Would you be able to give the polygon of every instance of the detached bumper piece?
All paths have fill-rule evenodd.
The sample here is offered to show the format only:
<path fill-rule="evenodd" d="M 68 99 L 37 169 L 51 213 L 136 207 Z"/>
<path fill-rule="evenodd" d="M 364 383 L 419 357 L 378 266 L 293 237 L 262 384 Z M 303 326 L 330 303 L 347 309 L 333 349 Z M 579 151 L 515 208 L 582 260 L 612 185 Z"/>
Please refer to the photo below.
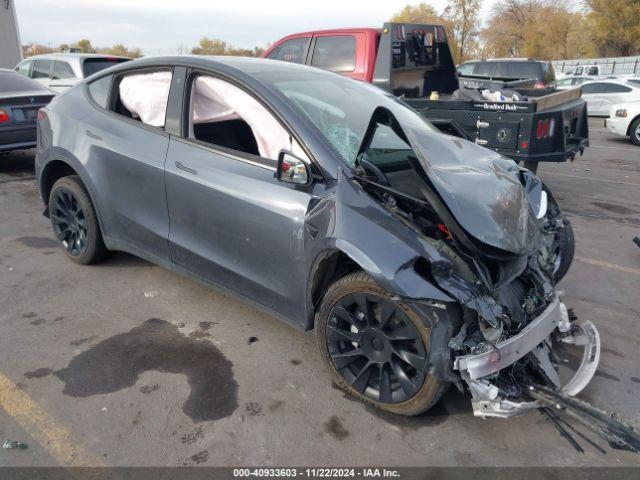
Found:
<path fill-rule="evenodd" d="M 506 418 L 544 406 L 534 399 L 527 401 L 514 401 L 505 396 L 494 380 L 495 374 L 517 362 L 530 353 L 534 355 L 547 376 L 558 390 L 568 396 L 574 396 L 584 389 L 594 376 L 600 357 L 600 339 L 598 331 L 591 322 L 570 322 L 568 311 L 556 296 L 542 314 L 528 324 L 521 332 L 495 345 L 493 350 L 475 355 L 468 355 L 457 357 L 454 362 L 454 369 L 459 370 L 472 395 L 472 404 L 475 416 Z M 551 362 L 549 353 L 550 337 L 556 330 L 561 342 L 582 347 L 583 351 L 581 363 L 574 375 L 564 386 L 560 386 L 560 379 Z"/>

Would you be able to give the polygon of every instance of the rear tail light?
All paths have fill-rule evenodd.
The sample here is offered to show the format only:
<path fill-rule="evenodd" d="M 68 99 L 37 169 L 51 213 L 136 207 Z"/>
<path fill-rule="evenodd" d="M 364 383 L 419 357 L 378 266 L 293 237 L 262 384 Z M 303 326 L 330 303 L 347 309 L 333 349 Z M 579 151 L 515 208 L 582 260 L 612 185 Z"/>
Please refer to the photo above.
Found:
<path fill-rule="evenodd" d="M 555 119 L 551 118 L 552 119 L 548 119 L 538 120 L 536 128 L 536 138 L 539 139 L 553 137 L 555 128 Z"/>
<path fill-rule="evenodd" d="M 9 116 L 7 112 L 5 110 L 1 109 L 0 110 L 0 123 L 4 123 L 9 122 Z"/>
<path fill-rule="evenodd" d="M 534 84 L 534 88 L 539 89 L 545 88 L 546 87 L 545 83 L 541 82 L 537 82 Z"/>

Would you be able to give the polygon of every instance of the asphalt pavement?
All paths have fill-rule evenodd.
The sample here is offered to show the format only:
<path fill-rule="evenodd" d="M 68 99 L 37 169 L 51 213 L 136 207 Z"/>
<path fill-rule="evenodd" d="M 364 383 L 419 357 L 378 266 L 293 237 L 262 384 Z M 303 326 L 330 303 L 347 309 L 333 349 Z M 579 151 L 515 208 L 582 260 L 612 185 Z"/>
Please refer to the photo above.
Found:
<path fill-rule="evenodd" d="M 451 389 L 433 410 L 416 418 L 404 418 L 383 414 L 349 399 L 330 385 L 311 333 L 304 334 L 239 301 L 135 257 L 119 253 L 105 263 L 88 268 L 68 262 L 56 244 L 35 187 L 33 175 L 33 152 L 21 152 L 0 158 L 0 437 L 29 444 L 27 450 L 0 450 L 0 466 L 99 465 L 126 466 L 332 465 L 435 466 L 453 465 L 494 466 L 593 466 L 640 465 L 640 455 L 611 449 L 604 455 L 584 443 L 586 453 L 578 453 L 538 411 L 507 420 L 473 418 L 468 398 Z M 541 166 L 539 172 L 571 219 L 576 236 L 576 260 L 560 287 L 566 291 L 565 300 L 580 318 L 592 320 L 600 330 L 603 348 L 600 369 L 582 397 L 601 407 L 620 413 L 627 420 L 640 426 L 640 250 L 631 240 L 640 233 L 640 148 L 603 130 L 601 118 L 590 120 L 592 146 L 575 162 Z"/>

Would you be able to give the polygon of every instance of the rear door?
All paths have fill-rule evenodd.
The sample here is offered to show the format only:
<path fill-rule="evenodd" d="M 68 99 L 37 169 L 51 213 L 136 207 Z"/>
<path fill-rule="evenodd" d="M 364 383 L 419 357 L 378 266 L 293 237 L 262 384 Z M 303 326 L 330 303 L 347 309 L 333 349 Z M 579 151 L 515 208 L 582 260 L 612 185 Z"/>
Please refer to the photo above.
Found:
<path fill-rule="evenodd" d="M 53 66 L 53 61 L 49 59 L 35 59 L 33 67 L 31 71 L 31 78 L 37 81 L 43 85 L 49 87 L 51 79 L 51 73 Z"/>
<path fill-rule="evenodd" d="M 290 38 L 275 46 L 265 57 L 266 58 L 274 60 L 279 60 L 294 63 L 304 64 L 306 61 L 310 43 L 312 37 L 310 36 L 305 36 Z"/>
<path fill-rule="evenodd" d="M 59 60 L 54 60 L 53 69 L 49 88 L 57 93 L 62 92 L 74 85 L 79 80 L 76 76 L 71 66 L 67 61 Z"/>
<path fill-rule="evenodd" d="M 611 107 L 615 104 L 628 102 L 633 100 L 632 95 L 633 89 L 627 86 L 619 84 L 609 83 L 610 84 L 605 84 L 604 91 L 602 95 L 602 110 L 608 115 Z M 636 96 L 635 101 L 640 100 L 640 96 Z"/>
<path fill-rule="evenodd" d="M 366 47 L 366 35 L 363 33 L 346 33 L 336 34 L 332 33 L 314 34 L 310 55 L 308 62 L 311 66 L 342 74 L 349 77 L 361 80 L 365 77 L 366 69 L 366 55 L 364 54 Z"/>
<path fill-rule="evenodd" d="M 97 188 L 102 212 L 104 235 L 112 241 L 124 245 L 123 249 L 148 257 L 160 263 L 170 261 L 168 238 L 169 224 L 164 179 L 164 164 L 170 136 L 164 130 L 165 115 L 172 75 L 171 68 L 154 68 L 130 71 L 124 74 L 106 76 L 89 83 L 86 93 L 95 107 L 91 116 L 82 119 L 82 133 L 90 149 L 88 169 Z"/>
<path fill-rule="evenodd" d="M 587 102 L 588 115 L 603 115 L 605 111 L 603 108 L 603 93 L 604 93 L 606 84 L 602 82 L 593 82 L 589 83 L 586 83 L 581 86 L 582 94 L 582 98 Z M 608 116 L 608 109 L 606 113 Z"/>

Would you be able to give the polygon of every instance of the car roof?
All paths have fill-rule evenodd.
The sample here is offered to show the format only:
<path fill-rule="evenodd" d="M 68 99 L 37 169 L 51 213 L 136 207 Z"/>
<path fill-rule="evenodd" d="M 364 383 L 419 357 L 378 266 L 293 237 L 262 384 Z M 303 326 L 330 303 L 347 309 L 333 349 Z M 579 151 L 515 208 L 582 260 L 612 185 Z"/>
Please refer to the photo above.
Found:
<path fill-rule="evenodd" d="M 296 71 L 308 71 L 311 67 L 305 65 L 289 62 L 252 57 L 216 56 L 182 55 L 175 55 L 173 56 L 156 56 L 146 57 L 119 64 L 108 70 L 112 72 L 117 71 L 134 69 L 138 67 L 146 67 L 176 65 L 183 65 L 206 68 L 224 66 L 242 73 L 250 75 L 257 73 Z"/>
<path fill-rule="evenodd" d="M 126 57 L 121 56 L 106 54 L 76 53 L 58 52 L 54 53 L 35 55 L 26 58 L 22 61 L 42 59 L 51 60 L 65 60 L 79 63 L 85 59 L 94 58 L 100 59 L 101 58 L 107 58 L 112 59 L 116 58 L 121 59 L 129 59 Z"/>

